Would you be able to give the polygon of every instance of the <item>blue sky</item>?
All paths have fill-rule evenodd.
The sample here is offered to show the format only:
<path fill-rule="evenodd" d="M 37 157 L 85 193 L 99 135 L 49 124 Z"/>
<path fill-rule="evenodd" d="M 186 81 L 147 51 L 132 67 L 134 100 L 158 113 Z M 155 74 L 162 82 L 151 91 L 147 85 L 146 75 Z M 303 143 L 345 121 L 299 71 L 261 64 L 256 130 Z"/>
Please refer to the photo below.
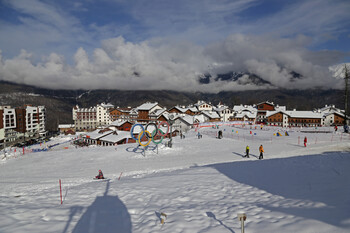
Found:
<path fill-rule="evenodd" d="M 162 76 L 163 72 L 171 72 L 170 78 L 176 78 L 181 75 L 188 77 L 195 74 L 209 72 L 205 67 L 210 67 L 210 72 L 216 73 L 231 70 L 255 72 L 264 64 L 271 67 L 269 77 L 274 71 L 273 64 L 281 64 L 285 67 L 303 72 L 308 71 L 305 76 L 314 76 L 317 66 L 326 67 L 336 64 L 350 61 L 350 0 L 344 0 L 230 0 L 179 0 L 175 1 L 171 0 L 93 0 L 79 1 L 1 0 L 0 5 L 0 47 L 2 59 L 1 73 L 7 80 L 12 79 L 19 82 L 36 82 L 23 74 L 14 74 L 12 67 L 29 62 L 28 66 L 33 66 L 29 73 L 42 72 L 43 67 L 55 67 L 59 71 L 45 70 L 48 76 L 62 75 L 62 71 L 72 79 L 77 79 L 87 72 L 92 76 L 104 71 L 88 70 L 82 66 L 91 67 L 102 62 L 106 72 L 115 76 L 102 76 L 112 82 L 126 77 L 128 73 L 137 70 L 145 80 L 151 76 Z M 149 71 L 151 65 L 158 65 L 170 58 L 167 70 L 160 70 L 155 74 Z M 129 71 L 117 72 L 111 70 L 111 62 L 114 66 L 122 64 L 129 67 Z M 183 65 L 190 62 L 194 66 L 186 68 L 186 73 L 180 75 L 179 70 L 184 69 Z M 149 57 L 163 58 L 155 64 L 149 64 Z M 302 67 L 297 63 L 312 63 L 312 67 Z M 41 77 L 38 81 L 49 80 L 51 77 Z M 241 61 L 236 58 L 246 52 Z M 94 82 L 85 88 L 94 88 Z M 193 80 L 189 80 L 187 84 L 192 86 Z M 267 59 L 262 55 L 268 52 Z M 285 85 L 283 78 L 280 85 Z"/>

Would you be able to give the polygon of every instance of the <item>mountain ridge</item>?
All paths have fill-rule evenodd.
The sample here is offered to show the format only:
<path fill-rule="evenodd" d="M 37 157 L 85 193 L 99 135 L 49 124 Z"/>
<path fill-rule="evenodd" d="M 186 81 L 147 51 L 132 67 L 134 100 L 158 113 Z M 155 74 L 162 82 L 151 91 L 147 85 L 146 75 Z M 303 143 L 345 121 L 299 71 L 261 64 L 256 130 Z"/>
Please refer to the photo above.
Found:
<path fill-rule="evenodd" d="M 211 93 L 170 91 L 169 90 L 149 91 L 98 90 L 55 90 L 35 87 L 28 85 L 18 84 L 6 81 L 0 81 L 0 105 L 10 105 L 13 107 L 23 106 L 24 104 L 43 105 L 47 108 L 47 129 L 51 131 L 57 130 L 58 124 L 69 123 L 73 123 L 72 116 L 72 108 L 76 105 L 83 107 L 90 107 L 103 102 L 112 104 L 116 107 L 135 107 L 147 101 L 156 102 L 165 107 L 170 108 L 177 105 L 187 105 L 196 103 L 200 99 L 216 105 L 221 102 L 231 107 L 234 105 L 245 104 L 251 105 L 266 101 L 274 102 L 276 104 L 285 106 L 289 109 L 307 110 L 311 110 L 322 107 L 327 104 L 330 105 L 335 105 L 339 108 L 344 109 L 344 90 L 329 90 L 317 89 L 299 90 L 275 89 L 265 90 L 243 91 L 221 92 L 215 94 Z"/>

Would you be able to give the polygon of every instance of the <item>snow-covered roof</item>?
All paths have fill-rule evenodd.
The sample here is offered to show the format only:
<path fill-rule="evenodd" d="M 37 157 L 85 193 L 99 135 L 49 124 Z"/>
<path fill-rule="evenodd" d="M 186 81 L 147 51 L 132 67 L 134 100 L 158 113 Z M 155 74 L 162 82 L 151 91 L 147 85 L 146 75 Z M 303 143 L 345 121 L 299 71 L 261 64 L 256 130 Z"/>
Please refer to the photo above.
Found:
<path fill-rule="evenodd" d="M 59 124 L 58 127 L 60 129 L 69 128 L 73 128 L 76 126 L 73 124 Z"/>
<path fill-rule="evenodd" d="M 323 118 L 323 114 L 321 113 L 314 112 L 310 111 L 285 111 L 286 114 L 290 116 L 288 117 L 295 118 Z"/>
<path fill-rule="evenodd" d="M 216 112 L 206 111 L 201 112 L 210 118 L 213 119 L 220 118 L 219 114 Z"/>
<path fill-rule="evenodd" d="M 257 104 L 257 106 L 263 104 L 268 104 L 274 106 L 274 103 L 273 102 L 265 101 L 263 102 L 261 102 Z"/>
<path fill-rule="evenodd" d="M 180 120 L 188 124 L 189 125 L 193 125 L 194 121 L 194 120 L 193 116 L 188 115 L 184 115 L 184 116 L 177 118 Z"/>
<path fill-rule="evenodd" d="M 195 113 L 200 111 L 197 109 L 199 108 L 192 106 L 190 107 L 188 107 L 186 111 L 189 110 Z"/>
<path fill-rule="evenodd" d="M 212 110 L 215 111 L 220 112 L 225 110 L 229 108 L 228 106 L 221 105 L 217 107 L 212 108 L 214 109 Z"/>
<path fill-rule="evenodd" d="M 179 106 L 175 106 L 172 108 L 174 108 L 181 112 L 181 113 L 185 113 L 187 109 L 188 108 L 186 108 Z"/>
<path fill-rule="evenodd" d="M 114 108 L 114 105 L 113 105 L 109 103 L 105 104 L 107 103 L 101 103 L 100 106 L 106 108 Z"/>
<path fill-rule="evenodd" d="M 275 110 L 278 111 L 286 111 L 286 106 L 275 106 Z"/>
<path fill-rule="evenodd" d="M 86 133 L 85 137 L 96 140 L 97 139 L 98 139 L 112 133 L 114 132 L 111 130 L 101 133 L 98 133 L 102 130 L 101 129 L 97 129 L 97 130 L 90 132 Z"/>
<path fill-rule="evenodd" d="M 246 111 L 253 112 L 257 112 L 257 110 L 254 106 L 248 105 L 235 105 L 233 108 L 234 112 L 241 112 Z"/>
<path fill-rule="evenodd" d="M 123 125 L 123 124 L 128 122 L 131 123 L 129 121 L 125 120 L 116 120 L 118 121 L 113 121 L 110 125 L 110 126 L 114 126 L 118 127 Z"/>
<path fill-rule="evenodd" d="M 158 102 L 150 103 L 152 102 L 147 102 L 137 107 L 137 110 L 150 110 L 154 108 L 154 107 L 158 105 Z"/>
<path fill-rule="evenodd" d="M 235 118 L 242 118 L 246 117 L 250 119 L 255 118 L 256 118 L 256 112 L 252 113 L 251 112 L 247 112 L 243 111 L 245 112 L 237 113 L 235 116 Z"/>
<path fill-rule="evenodd" d="M 131 139 L 132 138 L 130 132 L 128 131 L 117 131 L 117 134 L 110 134 L 101 138 L 100 140 L 102 141 L 115 143 L 127 138 Z"/>
<path fill-rule="evenodd" d="M 210 103 L 205 102 L 205 101 L 200 100 L 195 104 L 193 105 L 198 106 L 199 106 L 204 104 L 212 106 L 212 104 Z"/>
<path fill-rule="evenodd" d="M 281 113 L 287 115 L 289 114 L 284 111 L 266 111 L 266 117 L 269 117 L 278 113 Z"/>
<path fill-rule="evenodd" d="M 149 115 L 157 116 L 157 117 L 164 113 L 166 110 L 166 108 L 162 108 L 164 109 L 157 109 L 151 112 Z"/>
<path fill-rule="evenodd" d="M 323 113 L 323 116 L 326 117 L 330 115 L 336 114 L 340 116 L 345 117 L 345 114 L 342 112 L 333 111 L 331 112 Z"/>
<path fill-rule="evenodd" d="M 315 111 L 324 112 L 322 113 L 329 112 L 340 112 L 342 111 L 334 106 L 336 105 L 325 105 L 325 107 L 318 109 Z"/>
<path fill-rule="evenodd" d="M 202 123 L 205 122 L 205 118 L 204 115 L 203 116 L 202 114 L 193 116 L 194 118 L 194 122 L 198 122 Z"/>

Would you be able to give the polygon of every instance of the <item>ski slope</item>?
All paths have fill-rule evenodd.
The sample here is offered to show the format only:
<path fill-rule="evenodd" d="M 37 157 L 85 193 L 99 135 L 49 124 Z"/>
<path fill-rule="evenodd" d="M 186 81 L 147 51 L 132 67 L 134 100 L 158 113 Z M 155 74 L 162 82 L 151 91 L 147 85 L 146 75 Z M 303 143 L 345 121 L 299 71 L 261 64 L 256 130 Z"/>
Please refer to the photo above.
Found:
<path fill-rule="evenodd" d="M 117 232 L 241 232 L 240 223 L 237 218 L 238 213 L 246 212 L 245 231 L 250 233 L 273 232 L 286 232 L 325 233 L 350 232 L 350 135 L 335 131 L 331 128 L 288 129 L 289 136 L 285 136 L 285 129 L 273 127 L 245 127 L 219 126 L 219 130 L 210 127 L 199 129 L 204 138 L 198 139 L 194 130 L 187 133 L 185 139 L 174 137 L 172 149 L 161 145 L 157 148 L 152 142 L 146 151 L 134 144 L 127 144 L 114 147 L 95 147 L 76 148 L 68 141 L 74 136 L 65 136 L 54 138 L 44 146 L 59 144 L 45 152 L 21 154 L 21 149 L 7 151 L 7 155 L 0 154 L 0 203 L 0 233 L 25 232 L 33 233 L 42 232 L 69 232 L 80 233 Z M 100 168 L 110 180 L 104 181 L 92 180 Z M 265 151 L 263 160 L 258 160 L 258 148 L 262 143 Z M 246 145 L 250 146 L 250 158 L 243 158 Z M 223 130 L 223 139 L 216 139 L 217 131 Z M 303 140 L 306 135 L 308 139 L 308 147 L 303 147 Z M 59 179 L 62 183 L 62 205 L 60 198 Z M 161 224 L 161 213 L 166 214 L 165 224 Z M 278 131 L 284 136 L 275 136 Z M 39 144 L 32 148 L 40 148 Z"/>

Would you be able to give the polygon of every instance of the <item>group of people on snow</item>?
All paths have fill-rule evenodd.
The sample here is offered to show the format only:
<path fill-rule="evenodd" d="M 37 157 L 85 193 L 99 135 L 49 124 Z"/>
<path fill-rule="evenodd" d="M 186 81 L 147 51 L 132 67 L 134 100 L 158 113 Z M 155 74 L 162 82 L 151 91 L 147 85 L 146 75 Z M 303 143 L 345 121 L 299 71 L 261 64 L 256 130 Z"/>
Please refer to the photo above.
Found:
<path fill-rule="evenodd" d="M 259 148 L 260 156 L 259 154 L 259 159 L 263 159 L 263 156 L 264 150 L 262 145 L 261 144 Z M 248 144 L 246 147 L 246 155 L 242 157 L 246 157 L 249 158 L 249 153 L 250 149 Z"/>

